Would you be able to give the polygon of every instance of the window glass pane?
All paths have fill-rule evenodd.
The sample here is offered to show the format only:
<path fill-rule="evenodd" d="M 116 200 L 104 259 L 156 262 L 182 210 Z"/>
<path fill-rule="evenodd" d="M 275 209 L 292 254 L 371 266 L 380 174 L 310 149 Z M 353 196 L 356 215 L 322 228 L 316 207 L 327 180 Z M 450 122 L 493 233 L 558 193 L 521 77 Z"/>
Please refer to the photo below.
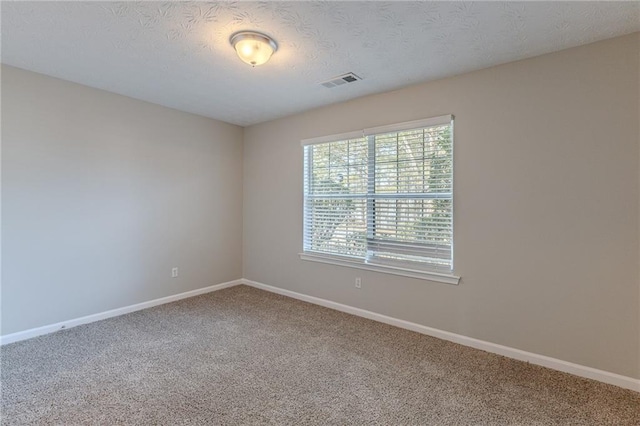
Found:
<path fill-rule="evenodd" d="M 367 165 L 368 161 L 368 147 L 367 142 L 365 138 L 350 141 L 349 150 L 349 164 L 354 166 L 359 165 Z"/>
<path fill-rule="evenodd" d="M 310 234 L 310 242 L 309 249 L 313 251 L 336 254 L 363 257 L 366 252 L 366 199 L 332 198 L 334 199 L 318 199 L 311 201 L 308 207 L 310 222 L 310 226 L 308 230 Z"/>
<path fill-rule="evenodd" d="M 391 161 L 395 162 L 398 158 L 398 154 L 397 149 L 398 147 L 396 133 L 391 133 L 393 134 L 377 135 L 375 137 L 375 154 L 376 162 L 379 163 Z"/>
<path fill-rule="evenodd" d="M 424 156 L 424 148 L 423 144 L 424 136 L 424 132 L 423 128 L 418 130 L 412 130 L 398 133 L 398 161 L 414 161 Z"/>
<path fill-rule="evenodd" d="M 429 129 L 425 133 L 425 151 L 424 166 L 427 173 L 425 178 L 428 192 L 451 192 L 453 164 L 452 153 L 452 146 L 450 126 L 440 126 Z"/>
<path fill-rule="evenodd" d="M 374 201 L 375 211 L 375 227 L 374 238 L 390 241 L 399 241 L 424 242 L 437 244 L 442 243 L 451 244 L 451 232 L 452 228 L 451 219 L 451 199 L 384 199 Z"/>
<path fill-rule="evenodd" d="M 375 193 L 396 193 L 398 190 L 398 164 L 395 162 L 388 162 L 386 163 L 376 163 L 375 168 Z"/>
<path fill-rule="evenodd" d="M 334 142 L 329 144 L 330 152 L 329 159 L 330 157 L 330 167 L 335 168 L 340 167 L 344 167 L 348 165 L 348 151 L 349 145 L 348 141 L 342 141 L 338 142 Z"/>
<path fill-rule="evenodd" d="M 329 167 L 330 144 L 317 144 L 319 145 L 310 146 L 309 148 L 312 153 L 312 162 L 315 169 L 320 169 Z"/>
<path fill-rule="evenodd" d="M 311 168 L 310 183 L 307 189 L 309 193 L 318 195 L 336 193 L 340 194 L 351 193 L 366 193 L 367 165 L 367 145 L 365 139 L 361 139 L 341 141 L 310 146 L 306 148 L 311 158 L 311 164 L 306 166 Z"/>
<path fill-rule="evenodd" d="M 362 165 L 351 166 L 349 167 L 348 180 L 347 184 L 350 193 L 356 194 L 366 194 L 367 190 L 367 174 L 368 168 L 367 164 L 360 164 Z"/>
<path fill-rule="evenodd" d="M 425 188 L 425 181 L 424 164 L 421 157 L 420 159 L 409 161 L 405 161 L 398 163 L 397 167 L 398 169 L 398 193 L 417 193 L 424 192 Z"/>

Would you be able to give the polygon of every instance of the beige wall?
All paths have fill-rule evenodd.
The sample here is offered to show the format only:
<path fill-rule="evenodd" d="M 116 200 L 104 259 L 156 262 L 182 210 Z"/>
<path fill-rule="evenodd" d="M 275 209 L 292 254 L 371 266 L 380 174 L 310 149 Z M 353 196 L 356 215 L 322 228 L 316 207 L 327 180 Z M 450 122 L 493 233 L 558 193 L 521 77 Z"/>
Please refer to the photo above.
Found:
<path fill-rule="evenodd" d="M 2 334 L 21 331 L 243 277 L 453 332 L 613 372 L 640 379 L 639 189 L 640 129 L 640 34 L 633 35 L 323 108 L 247 128 L 244 132 L 244 173 L 242 128 L 9 67 L 2 66 Z M 458 286 L 302 261 L 298 257 L 302 244 L 302 158 L 301 139 L 451 113 L 456 116 L 455 163 L 455 272 L 463 277 Z M 171 266 L 180 266 L 180 278 L 170 279 Z M 363 289 L 354 289 L 354 277 L 363 277 Z"/>
<path fill-rule="evenodd" d="M 640 34 L 628 36 L 335 105 L 245 128 L 244 165 L 244 278 L 343 303 L 444 330 L 633 377 L 640 378 L 639 349 L 640 330 L 638 269 L 639 177 L 638 168 L 639 66 Z M 455 272 L 463 277 L 460 286 L 456 286 L 298 260 L 302 247 L 302 139 L 451 113 L 455 114 Z M 354 289 L 354 277 L 362 276 L 362 290 Z"/>
<path fill-rule="evenodd" d="M 3 65 L 2 77 L 2 335 L 83 316 L 241 278 L 242 196 L 242 128 Z M 169 277 L 172 265 L 181 268 L 177 280 Z"/>

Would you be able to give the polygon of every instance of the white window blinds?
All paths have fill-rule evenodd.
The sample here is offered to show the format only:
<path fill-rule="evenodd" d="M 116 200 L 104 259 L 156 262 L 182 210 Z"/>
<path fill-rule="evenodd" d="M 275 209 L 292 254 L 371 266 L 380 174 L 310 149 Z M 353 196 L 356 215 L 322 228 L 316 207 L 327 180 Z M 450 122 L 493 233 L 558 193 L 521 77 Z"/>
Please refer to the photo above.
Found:
<path fill-rule="evenodd" d="M 353 133 L 304 141 L 304 252 L 360 259 L 364 262 L 411 269 L 425 269 L 437 272 L 452 272 L 453 209 L 453 142 L 452 115 L 366 130 L 360 133 Z"/>

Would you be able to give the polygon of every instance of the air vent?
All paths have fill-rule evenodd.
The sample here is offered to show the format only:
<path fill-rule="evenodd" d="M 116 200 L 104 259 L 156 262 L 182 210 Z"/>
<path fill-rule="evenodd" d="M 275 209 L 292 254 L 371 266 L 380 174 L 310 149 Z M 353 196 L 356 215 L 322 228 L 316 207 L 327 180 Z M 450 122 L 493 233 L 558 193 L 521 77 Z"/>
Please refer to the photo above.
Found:
<path fill-rule="evenodd" d="M 348 73 L 343 75 L 336 77 L 324 82 L 320 83 L 323 87 L 331 88 L 349 83 L 352 83 L 363 79 L 352 73 Z"/>

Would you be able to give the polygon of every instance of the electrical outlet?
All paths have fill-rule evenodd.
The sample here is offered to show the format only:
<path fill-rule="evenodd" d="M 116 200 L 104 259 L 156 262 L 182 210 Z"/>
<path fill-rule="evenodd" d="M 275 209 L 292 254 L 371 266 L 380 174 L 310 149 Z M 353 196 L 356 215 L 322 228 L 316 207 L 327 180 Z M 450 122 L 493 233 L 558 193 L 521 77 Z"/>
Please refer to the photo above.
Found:
<path fill-rule="evenodd" d="M 171 277 L 174 278 L 178 277 L 179 273 L 179 271 L 178 267 L 173 267 L 171 271 Z"/>
<path fill-rule="evenodd" d="M 355 286 L 357 289 L 361 289 L 361 279 L 360 277 L 356 277 L 355 280 Z"/>

